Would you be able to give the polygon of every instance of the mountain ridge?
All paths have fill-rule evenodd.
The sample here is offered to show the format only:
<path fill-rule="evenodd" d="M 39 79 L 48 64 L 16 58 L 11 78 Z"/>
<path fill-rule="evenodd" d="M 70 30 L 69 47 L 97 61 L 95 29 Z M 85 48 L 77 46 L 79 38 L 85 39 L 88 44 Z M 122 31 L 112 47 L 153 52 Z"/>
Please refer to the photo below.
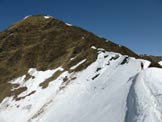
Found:
<path fill-rule="evenodd" d="M 65 23 L 50 16 L 44 15 L 35 15 L 26 17 L 22 20 L 12 25 L 4 31 L 0 33 L 0 115 L 0 121 L 7 122 L 13 121 L 13 119 L 17 122 L 29 122 L 54 121 L 50 119 L 55 119 L 61 122 L 70 122 L 78 120 L 78 122 L 85 121 L 85 122 L 98 121 L 106 122 L 109 117 L 109 121 L 115 122 L 118 118 L 121 122 L 127 121 L 126 116 L 134 122 L 133 118 L 139 118 L 138 113 L 134 112 L 133 116 L 129 114 L 132 104 L 127 98 L 127 97 L 131 99 L 135 97 L 131 91 L 131 87 L 139 89 L 138 82 L 141 81 L 149 86 L 150 82 L 157 88 L 156 83 L 161 84 L 158 81 L 160 75 L 154 75 L 158 70 L 155 68 L 153 72 L 151 67 L 162 67 L 158 63 L 161 57 L 147 56 L 142 56 L 138 55 L 126 47 L 121 46 L 103 38 L 98 37 L 92 33 L 78 27 Z M 137 90 L 137 96 L 141 98 L 140 94 L 145 94 L 147 99 L 151 94 L 147 95 L 142 91 Z M 152 73 L 152 79 L 148 80 L 150 71 Z M 139 108 L 137 109 L 143 108 L 143 103 L 136 107 Z M 16 113 L 24 113 L 19 118 Z M 66 115 L 69 110 L 74 114 Z M 136 80 L 135 76 L 139 74 L 139 80 Z M 94 117 L 91 113 L 93 112 L 97 112 Z M 82 116 L 77 115 L 81 110 Z M 151 81 L 153 78 L 156 82 L 155 84 Z M 155 101 L 160 99 L 155 96 Z M 160 92 L 155 91 L 153 92 L 160 94 Z M 137 87 L 132 84 L 137 83 Z M 131 105 L 126 105 L 127 101 Z M 8 117 L 13 114 L 13 118 Z M 65 108 L 65 111 L 59 111 Z M 161 119 L 155 117 L 152 119 Z M 151 111 L 150 107 L 146 108 Z M 148 68 L 150 70 L 147 75 Z M 86 112 L 81 107 L 85 108 Z M 7 115 L 4 114 L 8 111 Z M 128 108 L 128 114 L 126 112 Z M 121 117 L 117 117 L 118 114 Z M 61 99 L 65 97 L 66 99 Z M 107 112 L 112 114 L 107 114 Z"/>
<path fill-rule="evenodd" d="M 118 45 L 114 43 L 109 40 L 104 39 L 97 36 L 92 33 L 75 26 L 71 26 L 61 21 L 50 16 L 44 15 L 32 15 L 34 16 L 29 16 L 18 22 L 12 25 L 0 34 L 0 77 L 1 85 L 2 89 L 6 89 L 2 96 L 9 96 L 13 93 L 8 92 L 11 86 L 10 84 L 6 85 L 6 81 L 9 81 L 22 75 L 27 73 L 29 68 L 36 68 L 39 70 L 44 70 L 58 68 L 61 64 L 67 71 L 73 65 L 86 58 L 87 58 L 86 62 L 81 66 L 74 70 L 79 71 L 85 68 L 97 59 L 97 52 L 89 47 L 93 46 L 104 49 L 107 51 L 116 52 L 121 54 L 131 56 L 129 57 L 141 58 L 141 57 L 126 47 Z M 160 67 L 160 65 L 154 60 L 150 59 L 151 63 L 151 66 L 155 66 Z M 68 59 L 73 58 L 74 57 L 78 57 L 72 61 Z M 19 90 L 22 91 L 23 89 Z"/>
<path fill-rule="evenodd" d="M 36 47 L 40 48 L 40 51 L 44 51 L 43 48 L 47 47 L 52 48 L 46 43 L 51 43 L 51 45 L 55 45 L 52 47 L 56 48 L 59 47 L 53 52 L 62 53 L 60 55 L 64 54 L 66 50 L 60 50 L 63 48 L 60 46 L 67 44 L 65 45 L 69 45 L 72 47 L 78 47 L 79 45 L 80 49 L 72 49 L 75 50 L 82 50 L 81 48 L 85 48 L 93 46 L 96 46 L 110 51 L 119 52 L 122 54 L 126 54 L 133 57 L 138 57 L 138 56 L 127 48 L 123 46 L 121 47 L 110 41 L 106 42 L 106 40 L 98 37 L 93 34 L 74 26 L 69 27 L 64 23 L 58 20 L 51 17 L 47 18 L 43 18 L 46 16 L 40 15 L 34 15 L 36 16 L 31 16 L 18 22 L 10 27 L 0 34 L 0 43 L 1 61 L 5 60 L 9 61 L 9 63 L 14 60 L 19 60 L 21 59 L 12 59 L 13 55 L 13 54 L 19 57 L 20 58 L 21 57 L 19 53 L 23 53 L 24 50 L 29 50 L 29 47 L 31 50 L 35 50 L 35 46 Z M 55 55 L 53 54 L 52 54 L 52 50 L 47 52 L 47 53 L 51 53 L 48 55 L 53 55 L 54 56 L 41 57 L 40 54 L 34 54 L 39 56 L 43 59 L 47 58 L 48 65 L 50 60 L 53 60 Z M 26 67 L 35 67 L 36 65 L 34 62 L 30 63 L 31 62 L 26 62 L 28 66 Z M 7 57 L 8 59 L 5 58 L 6 53 L 8 53 L 12 55 Z M 82 39 L 86 41 L 86 42 L 81 41 Z M 44 47 L 39 46 L 44 44 Z M 58 37 L 54 37 L 55 34 Z M 29 51 L 28 53 L 34 53 Z M 27 57 L 25 58 L 31 58 L 29 57 L 31 56 Z M 58 56 L 56 55 L 57 58 L 59 55 L 58 53 Z M 44 68 L 42 67 L 40 66 L 40 68 Z M 77 40 L 74 42 L 72 41 Z M 37 24 L 38 21 L 38 26 Z M 69 48 L 71 47 L 66 47 Z"/>

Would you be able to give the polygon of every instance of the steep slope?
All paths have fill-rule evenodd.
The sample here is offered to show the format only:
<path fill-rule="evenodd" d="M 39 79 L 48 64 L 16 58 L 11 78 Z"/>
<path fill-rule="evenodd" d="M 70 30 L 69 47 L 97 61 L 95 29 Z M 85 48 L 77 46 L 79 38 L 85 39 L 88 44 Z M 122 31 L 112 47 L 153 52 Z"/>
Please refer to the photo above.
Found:
<path fill-rule="evenodd" d="M 93 46 L 92 48 L 98 52 L 98 57 L 96 61 L 89 66 L 84 70 L 80 72 L 71 72 L 65 71 L 62 67 L 52 70 L 42 71 L 38 71 L 35 69 L 31 69 L 27 72 L 34 77 L 27 80 L 25 80 L 25 75 L 11 82 L 13 84 L 20 84 L 20 87 L 27 87 L 27 90 L 18 96 L 19 100 L 14 100 L 13 97 L 6 98 L 1 104 L 1 108 L 0 115 L 1 121 L 8 122 L 14 121 L 19 122 L 23 121 L 26 122 L 53 122 L 51 121 L 64 122 L 99 122 L 97 121 L 105 122 L 109 121 L 114 122 L 119 121 L 124 122 L 126 114 L 127 108 L 126 106 L 129 89 L 132 83 L 132 79 L 142 70 L 141 63 L 143 63 L 146 69 L 149 65 L 149 61 L 139 60 L 111 52 L 107 52 L 102 49 L 95 49 Z M 57 79 L 50 82 L 49 88 L 44 89 L 39 85 L 42 83 L 47 81 L 45 80 L 49 78 L 58 70 L 63 71 Z M 12 115 L 12 118 L 8 117 Z M 81 63 L 78 64 L 82 65 Z"/>
<path fill-rule="evenodd" d="M 86 62 L 81 66 L 74 70 L 79 71 L 85 68 L 97 59 L 97 55 L 96 51 L 90 48 L 92 45 L 98 47 L 106 49 L 108 51 L 119 52 L 119 53 L 135 57 L 139 57 L 134 53 L 125 47 L 117 45 L 110 41 L 106 41 L 106 40 L 98 37 L 93 34 L 86 31 L 82 29 L 62 22 L 54 18 L 49 16 L 40 15 L 36 15 L 27 17 L 22 20 L 11 26 L 0 34 L 0 93 L 1 91 L 0 98 L 0 102 L 7 96 L 16 96 L 22 92 L 26 90 L 26 87 L 10 92 L 10 88 L 15 87 L 14 85 L 6 82 L 23 75 L 28 73 L 29 68 L 35 68 L 39 70 L 43 70 L 54 69 L 61 66 L 66 70 L 70 70 L 69 68 L 73 65 L 77 64 L 77 63 L 86 58 Z M 76 57 L 75 60 L 69 60 L 74 57 Z M 45 87 L 49 84 L 41 84 Z"/>
<path fill-rule="evenodd" d="M 161 67 L 155 59 L 155 58 L 139 56 L 127 48 L 116 44 L 108 40 L 99 37 L 82 29 L 60 21 L 50 16 L 40 15 L 26 17 L 22 20 L 11 26 L 0 34 L 0 122 L 108 122 L 144 122 L 148 121 L 155 122 L 161 122 L 161 106 L 159 101 L 161 101 L 160 95 L 161 93 L 160 86 L 161 82 L 161 69 L 153 68 L 148 68 L 154 66 Z"/>
<path fill-rule="evenodd" d="M 162 84 L 162 69 L 153 68 L 149 68 L 141 72 L 136 76 L 130 89 L 130 90 L 127 100 L 128 98 L 128 104 L 127 102 L 128 108 L 128 113 L 126 118 L 126 122 L 161 122 L 162 120 L 162 102 L 161 104 L 162 98 L 162 88 L 161 90 Z"/>

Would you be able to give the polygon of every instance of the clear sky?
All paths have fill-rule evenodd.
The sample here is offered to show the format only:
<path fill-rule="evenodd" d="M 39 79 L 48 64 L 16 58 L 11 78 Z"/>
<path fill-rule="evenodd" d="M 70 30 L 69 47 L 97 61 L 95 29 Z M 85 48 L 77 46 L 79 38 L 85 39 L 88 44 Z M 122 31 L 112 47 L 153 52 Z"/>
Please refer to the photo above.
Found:
<path fill-rule="evenodd" d="M 53 16 L 61 20 L 83 28 L 98 35 L 113 41 L 114 42 L 128 47 L 134 51 L 141 54 L 145 54 L 162 55 L 162 0 L 0 0 L 0 32 L 6 28 L 10 25 L 23 18 L 24 16 L 36 14 L 45 14 Z"/>

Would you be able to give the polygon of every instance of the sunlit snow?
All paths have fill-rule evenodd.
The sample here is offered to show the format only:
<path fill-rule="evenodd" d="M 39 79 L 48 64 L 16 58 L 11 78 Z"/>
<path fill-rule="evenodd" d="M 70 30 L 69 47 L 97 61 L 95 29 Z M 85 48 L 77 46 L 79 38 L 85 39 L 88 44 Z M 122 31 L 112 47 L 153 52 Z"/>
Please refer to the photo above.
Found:
<path fill-rule="evenodd" d="M 78 72 L 69 72 L 64 70 L 61 66 L 53 70 L 39 71 L 33 68 L 29 69 L 28 73 L 32 76 L 29 80 L 25 80 L 26 75 L 23 76 L 9 82 L 16 84 L 20 84 L 20 88 L 26 86 L 27 90 L 19 95 L 18 97 L 24 97 L 24 99 L 17 101 L 10 97 L 5 98 L 0 105 L 0 122 L 161 122 L 162 120 L 162 88 L 162 69 L 154 68 L 148 68 L 150 62 L 145 60 L 137 59 L 129 57 L 126 62 L 123 63 L 127 56 L 124 56 L 120 54 L 111 52 L 105 52 L 103 48 L 98 48 L 98 56 L 95 62 L 94 62 L 82 71 Z M 48 87 L 44 89 L 39 85 L 54 74 L 58 70 L 63 71 L 58 78 L 50 82 Z M 87 60 L 85 59 L 79 62 L 70 69 L 75 69 Z M 33 91 L 35 92 L 29 96 L 25 96 L 27 95 Z M 67 80 L 68 84 L 65 83 L 65 77 Z M 93 45 L 91 48 L 96 49 Z"/>
<path fill-rule="evenodd" d="M 72 26 L 72 24 L 66 23 L 64 23 L 68 26 Z"/>
<path fill-rule="evenodd" d="M 47 19 L 51 18 L 51 16 L 44 16 L 45 19 Z"/>
<path fill-rule="evenodd" d="M 161 61 L 159 63 L 162 67 L 162 61 Z"/>

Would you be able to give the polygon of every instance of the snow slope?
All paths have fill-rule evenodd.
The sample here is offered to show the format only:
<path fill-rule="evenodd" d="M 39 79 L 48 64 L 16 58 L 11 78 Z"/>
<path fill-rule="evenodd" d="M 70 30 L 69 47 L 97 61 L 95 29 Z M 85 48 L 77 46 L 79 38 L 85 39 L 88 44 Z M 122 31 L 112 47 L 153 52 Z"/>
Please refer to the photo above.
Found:
<path fill-rule="evenodd" d="M 141 71 L 135 78 L 129 92 L 127 105 L 128 105 L 128 113 L 126 118 L 126 122 L 161 122 L 162 120 L 162 80 L 162 69 L 152 68 L 148 68 L 148 69 Z"/>
<path fill-rule="evenodd" d="M 103 49 L 98 49 L 93 47 L 93 49 L 98 50 L 98 56 L 97 60 L 84 70 L 80 72 L 74 72 L 70 73 L 64 70 L 61 66 L 57 69 L 44 71 L 38 71 L 35 69 L 30 69 L 28 73 L 34 77 L 31 78 L 25 81 L 25 75 L 10 82 L 14 83 L 19 83 L 21 87 L 26 86 L 28 89 L 17 97 L 25 97 L 17 101 L 10 97 L 4 99 L 0 105 L 0 122 L 158 122 L 162 121 L 161 114 L 162 107 L 160 101 L 162 101 L 161 93 L 162 78 L 161 79 L 162 70 L 154 68 L 146 68 L 151 64 L 147 61 L 124 56 L 120 54 L 116 53 L 103 51 Z M 51 82 L 47 88 L 43 89 L 39 84 L 43 82 L 50 77 L 59 70 L 63 73 L 56 79 Z M 86 58 L 71 68 L 74 69 L 86 61 Z M 68 79 L 65 83 L 65 78 Z M 32 91 L 34 93 L 29 95 Z"/>
<path fill-rule="evenodd" d="M 162 61 L 161 61 L 159 63 L 162 67 Z"/>

